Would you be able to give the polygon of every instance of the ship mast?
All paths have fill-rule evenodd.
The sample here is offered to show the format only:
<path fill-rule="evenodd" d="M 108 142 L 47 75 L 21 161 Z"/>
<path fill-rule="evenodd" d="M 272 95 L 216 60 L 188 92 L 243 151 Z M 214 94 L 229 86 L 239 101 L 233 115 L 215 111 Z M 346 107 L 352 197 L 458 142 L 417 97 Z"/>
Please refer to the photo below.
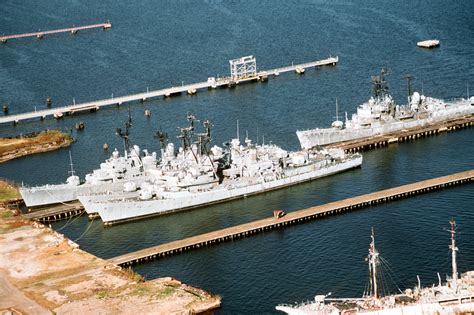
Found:
<path fill-rule="evenodd" d="M 411 84 L 411 80 L 412 80 L 415 78 L 409 74 L 404 77 L 407 81 L 407 90 L 408 96 L 407 94 L 408 104 L 410 104 L 411 100 L 412 91 Z"/>
<path fill-rule="evenodd" d="M 456 224 L 453 218 L 450 222 L 451 228 L 451 245 L 448 247 L 451 249 L 452 253 L 452 284 L 454 289 L 458 289 L 457 288 L 458 273 L 457 270 L 456 251 L 458 251 L 458 247 L 457 249 L 455 242 L 456 226 Z"/>
<path fill-rule="evenodd" d="M 372 227 L 371 242 L 369 246 L 369 253 L 367 259 L 369 266 L 370 286 L 370 290 L 373 297 L 373 298 L 378 299 L 377 275 L 377 266 L 379 259 L 379 254 L 375 247 L 375 241 L 374 230 Z"/>
<path fill-rule="evenodd" d="M 71 176 L 75 176 L 75 174 L 73 166 L 71 151 L 69 151 L 70 162 L 71 170 L 72 171 L 68 171 L 71 173 Z"/>

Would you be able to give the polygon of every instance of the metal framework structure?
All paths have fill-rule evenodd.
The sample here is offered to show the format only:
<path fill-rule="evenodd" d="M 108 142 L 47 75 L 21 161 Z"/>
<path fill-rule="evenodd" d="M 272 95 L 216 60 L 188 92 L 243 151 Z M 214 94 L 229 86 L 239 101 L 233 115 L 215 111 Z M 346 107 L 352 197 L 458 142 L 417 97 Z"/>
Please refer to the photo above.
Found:
<path fill-rule="evenodd" d="M 237 59 L 229 60 L 230 66 L 231 78 L 232 80 L 246 78 L 258 75 L 257 74 L 256 58 L 251 55 L 247 56 Z"/>

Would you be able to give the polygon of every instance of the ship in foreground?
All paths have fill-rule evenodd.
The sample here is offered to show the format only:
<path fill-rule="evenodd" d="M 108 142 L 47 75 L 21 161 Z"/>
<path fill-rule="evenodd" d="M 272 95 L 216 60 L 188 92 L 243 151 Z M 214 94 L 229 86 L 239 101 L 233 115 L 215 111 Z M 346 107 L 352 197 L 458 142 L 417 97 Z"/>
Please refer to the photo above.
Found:
<path fill-rule="evenodd" d="M 175 155 L 173 143 L 163 144 L 162 159 L 156 171 L 151 171 L 145 183 L 133 187 L 136 191 L 119 192 L 78 197 L 88 213 L 97 212 L 105 225 L 209 205 L 285 187 L 340 172 L 360 166 L 362 162 L 362 156 L 358 154 L 345 154 L 341 149 L 307 150 L 289 152 L 273 144 L 255 144 L 247 137 L 242 145 L 238 137 L 225 144 L 224 148 L 215 145 L 209 149 L 211 138 L 211 125 L 208 121 L 204 122 L 205 133 L 195 133 L 192 118 L 188 127 L 182 128 L 180 136 L 182 146 Z"/>
<path fill-rule="evenodd" d="M 426 126 L 432 124 L 472 115 L 474 114 L 474 97 L 466 99 L 457 99 L 450 102 L 422 95 L 417 92 L 411 93 L 411 88 L 409 83 L 408 100 L 408 105 L 396 105 L 392 97 L 388 92 L 388 86 L 385 77 L 385 73 L 383 69 L 380 75 L 372 77 L 374 94 L 368 102 L 358 106 L 357 113 L 352 114 L 349 120 L 346 113 L 345 122 L 339 121 L 336 104 L 336 119 L 329 128 L 319 128 L 307 130 L 300 130 L 296 132 L 302 148 L 309 149 L 318 146 L 323 146 L 341 142 L 388 134 L 401 131 L 407 129 Z"/>
<path fill-rule="evenodd" d="M 361 298 L 327 298 L 332 294 L 322 295 L 316 295 L 314 301 L 300 304 L 286 305 L 277 305 L 275 309 L 291 315 L 341 315 L 345 314 L 384 315 L 412 315 L 424 314 L 428 315 L 449 314 L 471 314 L 474 310 L 474 271 L 465 272 L 459 277 L 457 269 L 457 262 L 456 253 L 458 249 L 455 242 L 456 226 L 455 221 L 451 220 L 451 243 L 450 248 L 452 255 L 452 276 L 448 278 L 445 284 L 441 284 L 441 279 L 438 273 L 439 282 L 437 286 L 422 288 L 420 283 L 413 289 L 406 289 L 404 293 L 380 297 L 378 288 L 380 258 L 375 246 L 375 241 L 373 228 L 367 261 L 369 266 L 369 291 L 367 295 Z"/>

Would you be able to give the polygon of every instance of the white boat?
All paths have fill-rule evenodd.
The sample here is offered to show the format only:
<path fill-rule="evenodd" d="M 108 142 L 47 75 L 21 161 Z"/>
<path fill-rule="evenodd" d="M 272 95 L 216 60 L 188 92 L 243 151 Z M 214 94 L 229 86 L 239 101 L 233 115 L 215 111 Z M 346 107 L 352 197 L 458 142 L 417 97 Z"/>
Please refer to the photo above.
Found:
<path fill-rule="evenodd" d="M 125 152 L 122 157 L 116 148 L 110 158 L 101 163 L 99 168 L 86 175 L 84 182 L 80 181 L 79 177 L 75 175 L 70 155 L 71 171 L 71 175 L 66 179 L 66 183 L 56 184 L 50 184 L 32 187 L 22 186 L 19 190 L 22 197 L 27 207 L 33 207 L 59 203 L 63 203 L 76 200 L 78 195 L 83 195 L 104 193 L 121 190 L 123 186 L 126 182 L 133 181 L 138 184 L 145 180 L 146 174 L 156 168 L 157 161 L 155 152 L 150 154 L 147 150 L 141 151 L 137 145 L 131 146 L 128 142 L 128 130 L 131 125 L 129 121 L 125 133 L 120 135 L 124 138 Z"/>
<path fill-rule="evenodd" d="M 408 105 L 396 105 L 391 96 L 387 93 L 388 89 L 385 80 L 383 70 L 381 75 L 372 77 L 374 88 L 374 96 L 367 102 L 359 106 L 356 114 L 355 112 L 349 120 L 346 113 L 345 123 L 338 122 L 334 122 L 331 128 L 319 128 L 307 130 L 299 130 L 296 132 L 302 148 L 309 149 L 318 146 L 323 146 L 335 143 L 352 140 L 366 138 L 378 135 L 388 134 L 406 129 L 425 126 L 431 124 L 465 116 L 469 116 L 474 114 L 474 97 L 467 99 L 459 99 L 451 101 L 445 101 L 421 95 L 417 92 L 414 92 L 409 99 Z"/>
<path fill-rule="evenodd" d="M 276 306 L 276 310 L 293 315 L 330 315 L 353 314 L 376 315 L 416 315 L 423 314 L 428 315 L 451 314 L 472 314 L 474 310 L 474 271 L 468 271 L 459 277 L 457 269 L 456 253 L 457 249 L 455 241 L 456 228 L 455 222 L 451 220 L 451 233 L 452 275 L 445 284 L 441 284 L 441 278 L 438 273 L 439 282 L 437 286 L 422 288 L 418 277 L 418 285 L 413 289 L 406 289 L 403 293 L 385 296 L 381 296 L 379 285 L 381 260 L 375 246 L 375 241 L 373 229 L 369 250 L 369 254 L 366 260 L 369 265 L 369 290 L 366 295 L 360 298 L 329 298 L 331 293 L 324 295 L 316 295 L 314 301 L 298 304 L 281 304 Z"/>

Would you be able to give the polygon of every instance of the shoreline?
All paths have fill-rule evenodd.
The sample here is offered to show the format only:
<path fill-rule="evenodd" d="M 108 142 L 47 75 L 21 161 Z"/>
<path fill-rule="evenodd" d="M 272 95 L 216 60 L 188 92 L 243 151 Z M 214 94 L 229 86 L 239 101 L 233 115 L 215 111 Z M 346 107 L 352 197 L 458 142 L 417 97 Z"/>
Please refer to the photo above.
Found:
<path fill-rule="evenodd" d="M 47 152 L 71 146 L 74 140 L 69 134 L 56 130 L 46 130 L 37 134 L 20 136 L 18 137 L 4 138 L 0 138 L 0 163 L 2 163 L 17 158 L 34 154 Z"/>
<path fill-rule="evenodd" d="M 26 220 L 16 211 L 0 206 L 0 311 L 42 314 L 66 314 L 105 313 L 135 314 L 140 313 L 175 314 L 210 314 L 221 305 L 221 297 L 183 283 L 170 277 L 160 278 L 148 281 L 131 269 L 119 267 L 80 249 L 79 245 L 68 239 L 63 235 L 40 223 Z M 129 306 L 134 304 L 133 311 Z"/>

